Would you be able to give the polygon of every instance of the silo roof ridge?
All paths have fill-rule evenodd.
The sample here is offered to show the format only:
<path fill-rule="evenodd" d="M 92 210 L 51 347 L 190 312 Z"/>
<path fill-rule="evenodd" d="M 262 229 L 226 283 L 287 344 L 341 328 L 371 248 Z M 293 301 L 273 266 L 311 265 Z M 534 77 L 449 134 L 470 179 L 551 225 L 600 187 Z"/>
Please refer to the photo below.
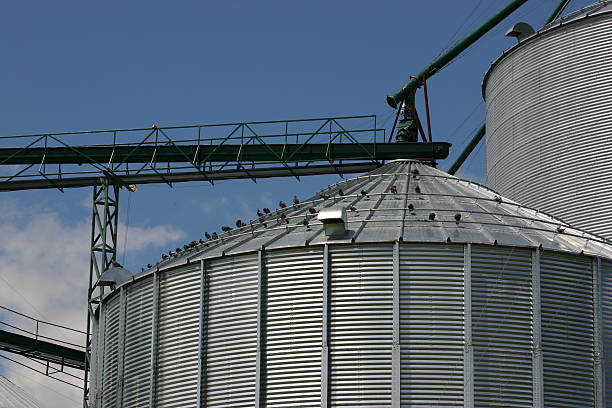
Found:
<path fill-rule="evenodd" d="M 576 253 L 584 253 L 612 258 L 612 246 L 602 238 L 574 228 L 561 220 L 539 211 L 521 205 L 478 183 L 461 179 L 417 161 L 409 160 L 396 160 L 385 164 L 373 172 L 338 182 L 324 188 L 310 198 L 303 201 L 271 212 L 263 223 L 258 220 L 247 223 L 242 227 L 220 235 L 217 240 L 209 240 L 157 265 L 161 270 L 198 259 L 255 251 L 263 248 L 268 249 L 324 244 L 389 242 L 399 240 L 404 242 L 437 243 L 444 242 L 533 247 Z M 347 235 L 339 239 L 328 239 L 323 232 L 323 226 L 316 218 L 319 208 L 344 207 L 347 211 Z"/>

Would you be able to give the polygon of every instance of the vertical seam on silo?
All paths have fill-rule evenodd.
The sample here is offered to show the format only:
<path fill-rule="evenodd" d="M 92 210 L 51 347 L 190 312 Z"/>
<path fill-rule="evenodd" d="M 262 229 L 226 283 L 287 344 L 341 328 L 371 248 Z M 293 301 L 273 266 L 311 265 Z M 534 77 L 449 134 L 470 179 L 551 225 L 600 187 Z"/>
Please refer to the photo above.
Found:
<path fill-rule="evenodd" d="M 472 340 L 472 286 L 471 263 L 471 243 L 464 244 L 464 408 L 473 408 L 474 404 L 474 364 Z"/>
<path fill-rule="evenodd" d="M 330 306 L 331 292 L 331 280 L 329 264 L 329 248 L 328 244 L 324 244 L 323 263 L 323 287 L 322 310 L 322 345 L 321 368 L 321 408 L 329 408 L 329 398 L 330 400 L 329 389 L 330 353 L 329 346 Z"/>
<path fill-rule="evenodd" d="M 544 391 L 543 390 L 543 364 L 541 318 L 541 290 L 540 267 L 540 252 L 539 248 L 535 248 L 532 252 L 532 343 L 532 376 L 533 374 L 532 382 L 533 408 L 543 408 Z"/>
<path fill-rule="evenodd" d="M 602 354 L 602 326 L 601 303 L 601 261 L 599 257 L 592 260 L 593 290 L 593 315 L 594 325 L 593 329 L 594 337 L 594 356 L 593 356 L 595 403 L 595 408 L 604 408 L 604 391 L 603 371 L 601 362 Z"/>
<path fill-rule="evenodd" d="M 393 246 L 393 323 L 392 362 L 392 408 L 400 408 L 401 398 L 401 373 L 400 358 L 401 354 L 400 345 L 400 262 L 400 244 L 397 240 Z"/>
<path fill-rule="evenodd" d="M 204 258 L 200 262 L 200 310 L 198 334 L 198 372 L 197 395 L 197 407 L 206 407 L 207 403 L 206 394 L 206 363 L 207 323 L 207 310 L 208 290 L 207 279 L 208 279 L 206 267 Z"/>
<path fill-rule="evenodd" d="M 266 311 L 267 283 L 265 266 L 264 251 L 259 249 L 258 254 L 258 294 L 257 313 L 258 317 L 257 324 L 257 343 L 256 366 L 255 399 L 255 408 L 264 408 L 266 405 L 265 401 L 266 375 L 266 326 L 267 316 Z"/>
<path fill-rule="evenodd" d="M 117 362 L 117 369 L 115 407 L 122 407 L 122 396 L 123 386 L 125 343 L 125 335 L 126 329 L 125 325 L 126 315 L 126 304 L 127 300 L 126 289 L 122 286 L 120 289 L 120 301 L 119 320 Z"/>
<path fill-rule="evenodd" d="M 158 332 L 159 310 L 159 303 L 160 281 L 159 270 L 153 273 L 153 299 L 152 304 L 153 312 L 151 328 L 151 345 L 150 364 L 151 368 L 150 377 L 150 384 L 149 407 L 154 408 L 156 400 L 157 363 L 156 354 L 157 354 Z"/>

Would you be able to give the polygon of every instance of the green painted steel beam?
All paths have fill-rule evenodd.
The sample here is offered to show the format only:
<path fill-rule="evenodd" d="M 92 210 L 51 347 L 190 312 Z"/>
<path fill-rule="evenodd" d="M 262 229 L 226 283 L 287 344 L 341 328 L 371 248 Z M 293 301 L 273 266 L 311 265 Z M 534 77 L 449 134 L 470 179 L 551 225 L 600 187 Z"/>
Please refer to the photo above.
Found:
<path fill-rule="evenodd" d="M 129 163 L 139 164 L 146 163 L 166 163 L 189 162 L 196 163 L 227 162 L 305 162 L 351 160 L 380 160 L 422 158 L 443 159 L 448 156 L 450 143 L 442 142 L 434 143 L 342 143 L 320 144 L 265 144 L 187 145 L 179 144 L 167 145 L 87 146 L 20 148 L 0 148 L 0 164 L 5 165 L 54 164 Z"/>
<path fill-rule="evenodd" d="M 454 175 L 461 166 L 486 134 L 486 128 L 484 123 L 477 132 L 472 138 L 468 144 L 448 170 L 448 174 Z"/>
<path fill-rule="evenodd" d="M 22 355 L 29 357 L 78 369 L 84 369 L 85 365 L 85 352 L 80 350 L 60 345 L 31 337 L 9 332 L 4 330 L 0 330 L 0 350 Z"/>
<path fill-rule="evenodd" d="M 396 108 L 398 103 L 406 99 L 410 94 L 415 92 L 417 88 L 421 86 L 423 76 L 430 77 L 436 73 L 480 38 L 522 5 L 528 0 L 513 0 L 503 9 L 462 40 L 457 43 L 447 51 L 435 60 L 420 73 L 416 77 L 412 79 L 392 96 L 387 96 L 387 102 L 391 107 Z"/>
<path fill-rule="evenodd" d="M 549 24 L 556 20 L 563 12 L 565 9 L 569 4 L 571 0 L 561 0 L 560 2 L 553 12 L 547 20 L 545 24 Z"/>

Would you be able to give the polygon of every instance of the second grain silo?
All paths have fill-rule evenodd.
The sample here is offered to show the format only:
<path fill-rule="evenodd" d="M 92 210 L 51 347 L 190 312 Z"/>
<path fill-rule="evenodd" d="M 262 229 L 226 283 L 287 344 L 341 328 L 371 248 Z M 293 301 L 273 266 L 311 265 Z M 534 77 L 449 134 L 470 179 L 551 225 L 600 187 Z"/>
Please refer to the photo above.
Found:
<path fill-rule="evenodd" d="M 491 188 L 526 205 L 551 213 L 575 226 L 607 238 L 612 239 L 612 117 L 612 1 L 599 1 L 579 11 L 561 18 L 537 32 L 522 38 L 518 44 L 505 52 L 487 72 L 483 86 L 487 107 L 486 135 L 487 149 L 487 182 Z"/>

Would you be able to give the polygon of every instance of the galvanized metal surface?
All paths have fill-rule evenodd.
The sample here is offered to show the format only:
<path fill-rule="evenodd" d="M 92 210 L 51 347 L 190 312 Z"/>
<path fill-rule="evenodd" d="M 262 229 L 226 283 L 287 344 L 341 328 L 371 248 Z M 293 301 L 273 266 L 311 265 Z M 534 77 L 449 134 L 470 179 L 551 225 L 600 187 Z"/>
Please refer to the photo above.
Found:
<path fill-rule="evenodd" d="M 392 299 L 393 277 L 393 251 L 392 246 L 365 245 L 356 247 L 330 247 L 332 277 L 331 278 L 332 301 L 330 336 L 331 358 L 331 406 L 391 406 L 391 391 L 393 311 Z"/>
<path fill-rule="evenodd" d="M 225 407 L 229 408 L 246 406 L 255 407 L 257 337 L 258 281 L 258 260 L 257 253 L 243 256 L 233 257 L 207 263 L 207 273 L 209 277 L 209 292 L 207 322 L 206 369 L 207 383 L 206 408 Z"/>
<path fill-rule="evenodd" d="M 104 326 L 104 332 L 103 341 L 100 346 L 103 351 L 103 362 L 97 374 L 102 376 L 101 399 L 101 408 L 116 407 L 117 378 L 119 346 L 120 304 L 121 297 L 119 295 L 111 298 L 105 306 L 103 310 Z"/>
<path fill-rule="evenodd" d="M 532 389 L 532 356 L 533 338 L 532 327 L 531 252 L 525 249 L 472 246 L 472 297 L 473 319 L 472 323 L 474 350 L 474 407 L 506 406 L 532 408 L 533 404 Z"/>
<path fill-rule="evenodd" d="M 400 294 L 401 398 L 401 407 L 464 407 L 464 311 L 464 245 L 424 245 L 400 245 Z"/>
<path fill-rule="evenodd" d="M 200 305 L 199 297 L 201 282 L 199 262 L 181 270 L 173 271 L 161 275 L 160 284 L 160 292 L 158 338 L 156 393 L 156 407 L 195 407 L 198 384 L 198 336 Z"/>
<path fill-rule="evenodd" d="M 594 327 L 591 260 L 587 258 L 544 251 L 540 258 L 542 314 L 542 334 L 544 385 L 544 406 L 570 408 L 595 406 L 594 381 Z"/>
<path fill-rule="evenodd" d="M 522 207 L 487 190 L 413 163 L 397 162 L 386 165 L 385 172 L 331 187 L 324 195 L 342 187 L 344 194 L 319 201 L 331 207 L 347 201 L 353 205 L 372 204 L 358 216 L 349 211 L 348 223 L 357 223 L 356 244 L 349 239 L 324 239 L 321 226 L 313 225 L 309 231 L 295 224 L 272 230 L 226 235 L 216 249 L 210 246 L 161 265 L 159 272 L 145 273 L 104 298 L 96 346 L 103 352 L 93 379 L 104 395 L 118 395 L 117 378 L 108 373 L 124 373 L 121 407 L 136 406 L 129 401 L 147 401 L 144 406 L 266 407 L 516 407 L 593 407 L 596 400 L 597 360 L 597 294 L 601 291 L 602 375 L 608 374 L 612 324 L 612 262 L 607 244 L 569 226 L 558 232 L 559 221 Z M 417 224 L 447 232 L 451 242 L 401 242 L 395 213 L 405 217 L 404 236 L 410 241 Z M 596 249 L 605 256 L 599 269 L 601 280 L 593 279 L 594 257 L 575 253 L 579 248 Z M 452 214 L 452 223 L 418 218 L 433 211 Z M 311 243 L 288 248 L 273 246 L 280 242 L 290 242 L 297 235 Z M 523 243 L 526 236 L 535 241 L 529 245 L 510 245 L 501 240 Z M 303 217 L 310 205 L 304 203 L 294 210 Z M 239 247 L 249 248 L 259 242 L 259 249 L 243 253 Z M 121 292 L 125 293 L 124 317 L 121 313 Z M 455 237 L 473 238 L 473 243 L 463 243 Z M 361 242 L 359 236 L 374 238 L 374 242 Z M 141 350 L 142 361 L 131 361 Z M 533 247 L 541 238 L 544 249 Z M 261 242 L 275 243 L 262 250 Z M 138 377 L 128 379 L 128 370 Z"/>
<path fill-rule="evenodd" d="M 298 252 L 286 250 L 266 252 L 265 263 L 268 284 L 267 291 L 266 385 L 266 407 L 282 408 L 291 406 L 321 408 L 321 392 L 322 316 L 323 276 L 322 272 L 323 258 L 323 249 L 319 247 Z"/>
<path fill-rule="evenodd" d="M 612 108 L 610 93 L 612 81 L 612 4 L 606 1 L 606 5 L 576 16 L 571 20 L 553 24 L 508 51 L 495 62 L 487 74 L 483 87 L 487 105 L 487 182 L 490 187 L 514 200 L 554 215 L 577 227 L 612 240 L 612 197 L 609 193 L 612 176 L 612 117 L 609 113 Z"/>
<path fill-rule="evenodd" d="M 150 352 L 152 344 L 152 333 L 151 329 L 154 309 L 153 304 L 153 276 L 127 287 L 125 322 L 124 362 L 122 370 L 123 388 L 119 406 L 127 406 L 136 408 L 148 407 L 151 384 L 151 365 Z"/>
<path fill-rule="evenodd" d="M 601 269 L 601 306 L 602 328 L 602 363 L 604 382 L 604 398 L 607 403 L 612 402 L 612 313 L 612 262 L 608 261 L 602 261 L 600 265 Z"/>

